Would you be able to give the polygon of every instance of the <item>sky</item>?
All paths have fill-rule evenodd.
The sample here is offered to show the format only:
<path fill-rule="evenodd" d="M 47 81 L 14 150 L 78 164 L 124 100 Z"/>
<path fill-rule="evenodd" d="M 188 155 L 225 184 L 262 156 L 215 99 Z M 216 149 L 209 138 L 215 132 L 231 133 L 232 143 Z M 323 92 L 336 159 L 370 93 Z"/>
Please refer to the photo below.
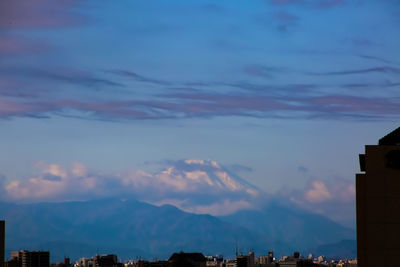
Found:
<path fill-rule="evenodd" d="M 103 197 L 133 197 L 159 205 L 168 203 L 195 213 L 228 214 L 240 209 L 253 208 L 264 198 L 276 198 L 286 200 L 308 210 L 322 214 L 348 226 L 354 227 L 354 174 L 359 171 L 358 154 L 363 153 L 365 144 L 376 144 L 380 138 L 400 126 L 400 1 L 394 0 L 138 0 L 107 1 L 103 0 L 41 0 L 23 1 L 3 0 L 0 4 L 0 152 L 0 189 L 3 200 L 15 202 L 82 200 Z"/>

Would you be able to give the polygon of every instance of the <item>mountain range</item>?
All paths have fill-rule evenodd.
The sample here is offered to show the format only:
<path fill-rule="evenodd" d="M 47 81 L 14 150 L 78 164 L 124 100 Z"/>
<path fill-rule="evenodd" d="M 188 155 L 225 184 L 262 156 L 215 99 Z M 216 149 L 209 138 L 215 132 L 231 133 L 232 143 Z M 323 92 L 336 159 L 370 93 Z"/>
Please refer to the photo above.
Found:
<path fill-rule="evenodd" d="M 295 250 L 305 253 L 312 251 L 324 251 L 327 247 L 338 252 L 332 251 L 332 255 L 339 256 L 350 250 L 346 257 L 355 256 L 354 242 L 344 242 L 343 240 L 354 240 L 355 235 L 354 230 L 346 228 L 320 215 L 310 213 L 295 207 L 272 201 L 257 210 L 239 211 L 231 215 L 219 217 L 189 213 L 170 205 L 157 206 L 131 199 L 108 198 L 98 200 L 24 204 L 0 203 L 0 218 L 6 220 L 6 244 L 7 252 L 23 249 L 32 249 L 50 250 L 53 261 L 60 261 L 65 255 L 75 259 L 82 257 L 90 257 L 95 254 L 112 253 L 118 254 L 122 259 L 149 258 L 167 258 L 175 251 L 200 251 L 207 255 L 222 254 L 226 256 L 233 256 L 237 246 L 240 252 L 246 253 L 250 250 L 255 251 L 256 255 L 264 254 L 272 250 L 278 255 L 291 254 Z M 343 250 L 340 241 L 347 249 Z"/>

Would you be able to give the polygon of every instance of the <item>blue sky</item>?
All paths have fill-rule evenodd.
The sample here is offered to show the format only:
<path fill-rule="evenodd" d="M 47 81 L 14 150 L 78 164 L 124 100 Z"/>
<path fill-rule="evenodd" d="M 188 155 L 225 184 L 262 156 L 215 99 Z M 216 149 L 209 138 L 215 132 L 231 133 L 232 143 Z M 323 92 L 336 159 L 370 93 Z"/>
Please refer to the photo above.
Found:
<path fill-rule="evenodd" d="M 311 210 L 324 214 L 337 214 L 331 218 L 350 224 L 354 221 L 354 173 L 358 171 L 357 154 L 362 153 L 364 144 L 376 144 L 379 138 L 398 127 L 400 108 L 400 2 L 396 0 L 243 0 L 95 1 L 53 1 L 49 0 L 21 1 L 4 0 L 0 5 L 0 129 L 0 173 L 6 198 L 17 201 L 65 200 L 56 196 L 59 185 L 48 186 L 47 173 L 65 179 L 77 175 L 73 166 L 78 165 L 95 180 L 104 177 L 128 177 L 130 173 L 144 172 L 157 177 L 170 166 L 184 170 L 186 159 L 209 159 L 208 164 L 196 164 L 200 169 L 214 161 L 223 166 L 225 171 L 243 178 L 266 194 L 287 199 Z M 45 195 L 37 195 L 28 190 L 45 181 L 48 191 Z M 102 196 L 101 189 L 93 185 L 88 191 L 98 191 L 97 197 Z M 73 189 L 71 185 L 63 189 L 66 195 Z M 334 205 L 341 210 L 331 210 Z M 169 199 L 175 195 L 172 189 Z"/>

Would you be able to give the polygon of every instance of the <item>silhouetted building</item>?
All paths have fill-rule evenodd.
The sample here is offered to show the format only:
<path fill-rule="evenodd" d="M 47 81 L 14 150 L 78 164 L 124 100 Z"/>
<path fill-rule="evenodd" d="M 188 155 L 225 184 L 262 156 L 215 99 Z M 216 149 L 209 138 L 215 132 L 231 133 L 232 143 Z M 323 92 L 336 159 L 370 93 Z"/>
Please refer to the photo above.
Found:
<path fill-rule="evenodd" d="M 278 266 L 281 267 L 314 267 L 319 266 L 318 264 L 314 264 L 312 260 L 306 259 L 302 259 L 290 257 L 284 261 L 280 261 Z"/>
<path fill-rule="evenodd" d="M 140 261 L 137 261 L 135 267 L 168 267 L 170 266 L 168 261 L 155 261 L 151 262 L 142 260 L 138 260 Z"/>
<path fill-rule="evenodd" d="M 239 267 L 248 267 L 248 258 L 250 257 L 246 256 L 240 255 L 242 256 L 237 256 L 236 259 L 236 266 Z"/>
<path fill-rule="evenodd" d="M 300 253 L 298 252 L 294 252 L 293 256 L 287 257 L 286 256 L 285 260 L 279 261 L 279 267 L 311 267 L 318 266 L 320 265 L 314 264 L 312 260 L 307 258 L 308 259 L 300 258 Z"/>
<path fill-rule="evenodd" d="M 93 259 L 93 267 L 122 267 L 123 265 L 122 263 L 118 263 L 117 258 L 117 256 L 113 254 L 105 254 L 105 255 L 98 256 L 100 255 L 95 255 Z"/>
<path fill-rule="evenodd" d="M 378 145 L 369 145 L 365 146 L 365 154 L 359 155 L 360 163 L 360 168 L 363 174 L 356 174 L 356 199 L 357 221 L 357 255 L 359 267 L 374 267 L 399 266 L 400 246 L 400 136 L 400 127 L 380 140 Z"/>
<path fill-rule="evenodd" d="M 264 256 L 261 256 L 257 258 L 256 263 L 256 267 L 262 266 L 266 266 L 271 265 L 275 266 L 276 265 L 272 264 L 274 261 L 274 256 L 273 252 L 268 252 L 268 255 Z"/>
<path fill-rule="evenodd" d="M 93 259 L 89 258 L 81 258 L 76 262 L 75 266 L 80 267 L 93 267 Z"/>
<path fill-rule="evenodd" d="M 6 261 L 5 263 L 5 267 L 20 267 L 21 265 L 20 261 L 19 260 L 19 253 L 18 251 L 14 251 L 12 252 L 11 253 L 11 257 L 10 261 Z"/>
<path fill-rule="evenodd" d="M 50 267 L 50 255 L 48 251 L 32 251 L 22 250 L 20 251 L 11 253 L 11 260 L 6 263 L 7 267 Z"/>
<path fill-rule="evenodd" d="M 187 253 L 182 252 L 178 253 L 175 253 L 170 257 L 168 261 L 169 261 L 170 267 L 206 267 L 206 259 L 202 253 Z"/>
<path fill-rule="evenodd" d="M 227 267 L 223 265 L 224 259 L 222 255 L 218 255 L 218 254 L 215 256 L 206 256 L 206 266 L 209 267 Z"/>
<path fill-rule="evenodd" d="M 0 267 L 4 267 L 5 259 L 5 222 L 6 221 L 2 220 L 0 222 Z"/>
<path fill-rule="evenodd" d="M 66 257 L 64 257 L 64 261 L 59 263 L 53 263 L 52 262 L 51 267 L 70 267 L 72 266 L 70 262 L 70 259 Z"/>
<path fill-rule="evenodd" d="M 253 253 L 252 251 L 248 253 L 248 256 L 242 256 L 244 255 L 236 256 L 236 266 L 239 267 L 255 267 L 255 258 L 254 251 Z"/>

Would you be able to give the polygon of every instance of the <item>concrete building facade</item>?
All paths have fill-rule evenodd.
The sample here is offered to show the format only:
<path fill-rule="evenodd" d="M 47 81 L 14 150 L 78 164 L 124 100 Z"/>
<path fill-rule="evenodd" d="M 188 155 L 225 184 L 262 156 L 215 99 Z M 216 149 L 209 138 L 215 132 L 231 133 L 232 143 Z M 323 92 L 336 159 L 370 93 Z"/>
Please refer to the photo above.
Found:
<path fill-rule="evenodd" d="M 359 267 L 390 267 L 399 266 L 400 244 L 400 128 L 379 140 L 379 145 L 367 145 L 365 148 L 365 154 L 360 155 L 360 168 L 362 173 L 356 174 L 356 202 L 357 224 L 357 255 Z"/>

